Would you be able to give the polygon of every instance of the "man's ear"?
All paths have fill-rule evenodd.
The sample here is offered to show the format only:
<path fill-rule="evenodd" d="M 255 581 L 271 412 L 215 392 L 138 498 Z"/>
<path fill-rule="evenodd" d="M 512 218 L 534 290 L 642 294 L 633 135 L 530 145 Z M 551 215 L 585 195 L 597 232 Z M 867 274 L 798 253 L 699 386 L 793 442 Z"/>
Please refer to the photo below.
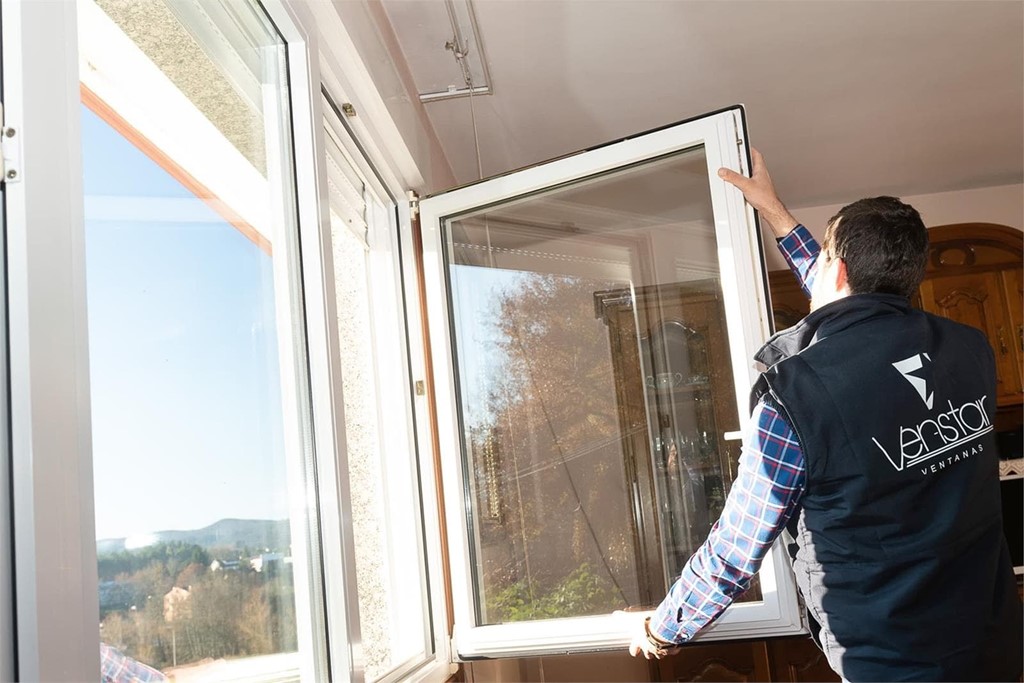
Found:
<path fill-rule="evenodd" d="M 851 293 L 849 284 L 847 266 L 844 259 L 837 258 L 835 266 L 835 287 L 836 291 L 845 294 Z"/>

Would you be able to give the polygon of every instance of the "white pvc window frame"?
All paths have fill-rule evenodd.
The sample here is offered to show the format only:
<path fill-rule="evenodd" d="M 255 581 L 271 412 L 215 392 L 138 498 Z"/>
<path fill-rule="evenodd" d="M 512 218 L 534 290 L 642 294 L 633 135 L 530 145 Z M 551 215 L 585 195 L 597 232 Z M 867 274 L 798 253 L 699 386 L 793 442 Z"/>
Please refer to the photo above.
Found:
<path fill-rule="evenodd" d="M 4 495 L 16 493 L 0 510 L 0 543 L 17 553 L 0 553 L 0 680 L 98 680 L 99 640 L 88 375 L 77 19 L 75 2 L 43 3 L 4 0 L 3 11 L 3 77 L 6 124 L 15 129 L 22 156 L 18 179 L 4 193 L 7 229 L 11 445 L 0 474 Z M 317 501 L 321 568 L 310 568 L 310 576 L 324 579 L 311 604 L 298 604 L 298 614 L 326 613 L 326 633 L 300 629 L 305 651 L 322 653 L 302 661 L 303 680 L 363 680 L 363 673 L 352 652 L 358 637 L 353 540 L 344 505 L 348 482 L 335 454 L 343 453 L 345 438 L 329 217 L 324 160 L 322 83 L 339 99 L 373 115 L 351 123 L 363 155 L 354 153 L 368 179 L 380 176 L 377 191 L 391 197 L 390 233 L 404 255 L 402 278 L 395 281 L 410 302 L 418 301 L 409 203 L 393 199 L 423 182 L 348 34 L 330 4 L 267 0 L 261 3 L 287 42 L 296 196 L 312 415 L 312 436 L 318 475 L 299 499 L 307 506 L 292 513 L 306 515 Z M 393 671 L 385 680 L 443 681 L 452 675 L 441 565 L 441 532 L 429 448 L 420 448 L 421 490 L 433 637 L 430 654 Z M 411 376 L 426 376 L 419 306 L 406 306 Z M 430 428 L 426 397 L 416 396 L 413 413 L 421 444 L 429 443 Z M 13 477 L 6 482 L 8 456 Z M 7 591 L 15 571 L 16 589 Z M 331 654 L 327 671 L 324 649 Z"/>
<path fill-rule="evenodd" d="M 337 136 L 379 197 L 389 196 L 396 210 L 397 245 L 403 257 L 401 264 L 405 301 L 405 329 L 408 336 L 409 367 L 413 381 L 426 380 L 425 321 L 421 315 L 410 201 L 404 201 L 412 188 L 423 186 L 424 180 L 365 64 L 352 38 L 333 5 L 324 1 L 300 5 L 319 32 L 318 62 L 323 91 L 335 104 L 350 103 L 358 115 L 342 119 L 347 136 Z M 453 661 L 444 579 L 440 514 L 440 492 L 435 484 L 432 442 L 433 427 L 426 395 L 415 394 L 413 406 L 427 567 L 433 638 L 433 656 L 396 669 L 382 681 L 404 680 L 414 683 L 441 683 L 459 671 Z M 328 587 L 328 605 L 335 620 L 347 618 L 344 637 L 332 632 L 331 651 L 359 645 L 359 618 L 351 524 L 340 523 L 337 528 L 348 559 L 327 571 L 336 575 L 337 588 Z M 324 221 L 322 255 L 326 277 L 322 303 L 328 321 L 326 333 L 334 359 L 338 342 L 329 215 L 326 203 L 322 209 Z M 340 372 L 332 376 L 337 434 L 344 435 L 342 388 Z M 363 667 L 348 656 L 345 670 L 336 667 L 334 680 L 365 681 Z M 343 490 L 347 490 L 347 478 L 339 467 L 334 476 L 345 477 Z M 339 435 L 336 447 L 340 453 L 346 441 Z M 320 195 L 327 198 L 325 178 Z"/>
<path fill-rule="evenodd" d="M 5 565 L 0 570 L 0 679 L 71 681 L 99 679 L 99 628 L 92 469 L 80 118 L 77 6 L 74 2 L 46 3 L 12 0 L 1 3 L 5 125 L 15 129 L 21 155 L 17 177 L 9 177 L 4 192 L 8 271 L 10 429 L 11 505 L 0 512 L 4 528 L 12 528 L 14 591 L 8 597 Z M 334 409 L 337 383 L 332 373 L 328 331 L 333 323 L 324 301 L 325 265 L 321 255 L 331 236 L 320 207 L 325 194 L 324 172 L 317 160 L 323 149 L 317 35 L 303 6 L 284 0 L 265 0 L 261 5 L 287 43 L 295 201 L 299 236 L 294 245 L 302 264 L 302 293 L 312 418 L 311 433 L 318 477 L 293 493 L 292 519 L 318 517 L 321 524 L 313 566 L 296 556 L 296 595 L 303 680 L 348 680 L 351 669 L 344 611 L 346 591 L 340 578 L 344 543 L 333 458 L 342 422 Z M 288 248 L 280 241 L 274 261 L 289 262 Z M 293 330 L 279 341 L 282 349 L 290 349 Z M 294 424 L 300 416 L 286 406 L 286 420 Z M 296 425 L 288 424 L 287 437 L 296 438 Z M 313 582 L 303 591 L 302 580 Z"/>
<path fill-rule="evenodd" d="M 5 125 L 15 129 L 21 156 L 18 178 L 5 178 L 10 425 L 11 507 L 0 512 L 13 530 L 13 560 L 14 585 L 9 618 L 13 632 L 1 639 L 13 648 L 4 667 L 11 680 L 99 679 L 99 625 L 93 501 L 85 279 L 84 228 L 75 4 L 7 2 L 1 4 Z"/>
<path fill-rule="evenodd" d="M 748 421 L 748 393 L 758 374 L 752 357 L 769 335 L 761 252 L 753 212 L 738 190 L 716 176 L 720 167 L 747 172 L 746 142 L 741 109 L 737 107 L 427 198 L 420 203 L 428 309 L 438 400 L 438 428 L 440 434 L 443 484 L 451 557 L 451 577 L 455 615 L 454 649 L 459 659 L 521 656 L 623 649 L 628 645 L 634 620 L 609 615 L 487 625 L 478 625 L 476 616 L 468 505 L 462 459 L 457 395 L 444 248 L 444 225 L 448 217 L 675 152 L 701 146 L 705 149 L 738 412 L 744 429 Z M 802 631 L 797 595 L 783 547 L 778 543 L 768 554 L 759 573 L 763 596 L 762 602 L 733 604 L 712 627 L 698 636 L 702 640 L 762 637 Z"/>
<path fill-rule="evenodd" d="M 409 183 L 422 182 L 345 27 L 330 3 L 308 3 L 297 0 L 259 0 L 288 43 L 295 164 L 307 342 L 317 473 L 321 551 L 330 671 L 318 672 L 316 680 L 365 681 L 365 674 L 359 655 L 360 638 L 354 543 L 349 504 L 343 390 L 340 357 L 326 159 L 324 89 L 336 102 L 350 102 L 360 111 L 378 111 L 371 125 L 364 118 L 336 136 L 357 167 L 381 209 L 367 234 L 371 248 L 376 241 L 380 257 L 391 262 L 373 269 L 372 279 L 391 295 L 370 303 L 374 308 L 391 308 L 403 287 L 406 301 L 404 334 L 408 334 L 408 381 L 425 376 L 425 351 L 421 342 L 423 327 L 417 300 L 410 203 L 395 199 L 407 195 Z M 395 667 L 381 682 L 441 683 L 458 671 L 451 661 L 442 571 L 439 504 L 429 447 L 430 420 L 425 396 L 415 396 L 407 440 L 420 439 L 421 448 L 410 456 L 419 470 L 427 575 L 422 577 L 429 595 L 429 616 L 433 639 L 428 654 Z M 410 257 L 399 261 L 396 249 Z M 401 311 L 388 310 L 394 321 Z M 396 335 L 402 324 L 395 322 L 393 329 Z"/>

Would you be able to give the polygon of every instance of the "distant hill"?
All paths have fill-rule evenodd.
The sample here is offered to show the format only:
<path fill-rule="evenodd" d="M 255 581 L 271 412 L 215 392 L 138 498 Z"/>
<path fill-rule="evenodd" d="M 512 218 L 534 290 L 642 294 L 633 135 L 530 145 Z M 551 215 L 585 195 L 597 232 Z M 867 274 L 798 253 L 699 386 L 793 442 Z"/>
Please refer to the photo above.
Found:
<path fill-rule="evenodd" d="M 154 533 L 153 543 L 178 541 L 198 545 L 206 549 L 213 548 L 266 548 L 279 551 L 287 551 L 290 545 L 290 528 L 288 520 L 260 520 L 222 519 L 202 529 L 185 531 L 175 530 L 162 531 Z M 124 551 L 126 538 L 115 538 L 97 540 L 97 553 L 101 555 Z"/>

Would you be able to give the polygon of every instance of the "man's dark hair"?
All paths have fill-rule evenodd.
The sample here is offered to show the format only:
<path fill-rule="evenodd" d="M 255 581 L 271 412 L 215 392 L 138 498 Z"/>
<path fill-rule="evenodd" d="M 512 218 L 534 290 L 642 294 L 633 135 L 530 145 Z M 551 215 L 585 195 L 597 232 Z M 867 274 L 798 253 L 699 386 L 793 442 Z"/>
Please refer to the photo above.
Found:
<path fill-rule="evenodd" d="M 928 249 L 927 230 L 917 210 L 894 197 L 883 196 L 862 199 L 843 207 L 829 222 L 823 245 L 823 252 L 829 258 L 840 258 L 845 262 L 851 294 L 882 293 L 895 294 L 910 298 L 917 289 L 924 276 Z"/>

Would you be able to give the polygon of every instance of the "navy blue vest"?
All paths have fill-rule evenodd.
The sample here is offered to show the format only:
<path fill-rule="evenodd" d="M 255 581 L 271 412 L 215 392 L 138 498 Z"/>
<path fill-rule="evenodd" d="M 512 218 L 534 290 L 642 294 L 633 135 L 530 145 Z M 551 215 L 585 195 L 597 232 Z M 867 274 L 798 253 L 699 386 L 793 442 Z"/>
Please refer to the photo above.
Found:
<path fill-rule="evenodd" d="M 751 401 L 765 400 L 781 409 L 796 432 L 806 458 L 807 488 L 789 527 L 794 572 L 819 643 L 836 673 L 851 681 L 941 680 L 1018 680 L 1022 659 L 1022 614 L 1001 521 L 998 458 L 994 444 L 995 369 L 991 346 L 978 330 L 913 309 L 904 298 L 888 295 L 854 295 L 825 306 L 771 339 L 755 357 L 768 367 L 755 386 Z"/>

